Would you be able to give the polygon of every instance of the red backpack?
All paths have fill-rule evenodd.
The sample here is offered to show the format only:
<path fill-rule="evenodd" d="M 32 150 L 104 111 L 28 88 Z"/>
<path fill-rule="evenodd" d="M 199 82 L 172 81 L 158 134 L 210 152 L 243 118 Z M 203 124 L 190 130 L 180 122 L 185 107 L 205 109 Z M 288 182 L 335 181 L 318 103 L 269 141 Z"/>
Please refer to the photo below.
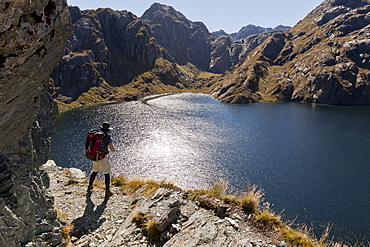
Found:
<path fill-rule="evenodd" d="M 95 161 L 100 160 L 104 158 L 108 152 L 107 151 L 106 143 L 104 142 L 104 138 L 106 135 L 103 131 L 99 130 L 90 130 L 87 135 L 85 146 L 85 150 L 86 150 L 85 156 L 89 159 Z"/>

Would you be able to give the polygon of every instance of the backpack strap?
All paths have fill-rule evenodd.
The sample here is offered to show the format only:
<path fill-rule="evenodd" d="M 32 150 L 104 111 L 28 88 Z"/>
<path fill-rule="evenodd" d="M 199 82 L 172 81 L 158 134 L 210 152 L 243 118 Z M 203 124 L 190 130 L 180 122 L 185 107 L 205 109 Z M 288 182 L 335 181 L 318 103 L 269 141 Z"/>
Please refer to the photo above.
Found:
<path fill-rule="evenodd" d="M 102 143 L 104 146 L 106 150 L 106 153 L 109 153 L 108 144 L 110 137 L 109 135 L 105 133 L 105 134 L 103 138 Z"/>

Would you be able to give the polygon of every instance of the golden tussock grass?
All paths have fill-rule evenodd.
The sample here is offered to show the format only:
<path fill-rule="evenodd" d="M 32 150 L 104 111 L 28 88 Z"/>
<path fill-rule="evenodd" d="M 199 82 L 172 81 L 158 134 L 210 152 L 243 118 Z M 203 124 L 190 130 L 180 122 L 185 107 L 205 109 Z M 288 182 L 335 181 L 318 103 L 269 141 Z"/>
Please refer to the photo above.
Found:
<path fill-rule="evenodd" d="M 136 224 L 136 225 L 140 227 L 144 225 L 143 224 L 147 221 L 147 215 L 145 214 L 141 211 L 137 211 L 133 217 L 131 221 L 131 222 Z"/>
<path fill-rule="evenodd" d="M 55 209 L 57 215 L 56 215 L 58 219 L 65 220 L 67 219 L 67 214 L 63 213 L 61 210 L 57 209 Z"/>
<path fill-rule="evenodd" d="M 238 205 L 240 204 L 240 200 L 238 196 L 233 194 L 227 194 L 221 197 L 221 199 L 226 203 L 232 205 Z"/>
<path fill-rule="evenodd" d="M 248 213 L 252 213 L 256 212 L 261 202 L 262 198 L 264 194 L 263 190 L 258 188 L 258 186 L 254 185 L 247 189 L 247 190 L 244 194 L 240 200 L 241 206 L 244 212 Z"/>
<path fill-rule="evenodd" d="M 153 180 L 138 179 L 130 180 L 122 176 L 113 176 L 111 182 L 112 180 L 111 184 L 118 187 L 123 190 L 125 190 L 131 193 L 133 193 L 141 189 L 141 192 L 147 195 L 154 193 L 157 189 L 162 188 L 166 188 L 174 190 L 182 190 L 171 182 L 163 181 L 158 182 Z"/>
<path fill-rule="evenodd" d="M 219 180 L 212 181 L 206 190 L 208 191 L 208 194 L 210 194 L 217 198 L 220 198 L 226 194 L 229 188 L 229 185 L 227 181 L 223 179 L 219 179 Z"/>
<path fill-rule="evenodd" d="M 136 224 L 136 226 L 142 229 L 145 236 L 146 235 L 150 240 L 155 241 L 159 241 L 160 235 L 161 234 L 156 228 L 157 221 L 153 220 L 149 220 L 149 215 L 145 214 L 141 211 L 137 211 L 139 212 L 136 212 L 131 221 L 131 222 Z"/>
<path fill-rule="evenodd" d="M 62 239 L 66 241 L 66 242 L 70 242 L 71 240 L 71 234 L 74 226 L 69 224 L 68 225 L 62 226 L 61 225 L 60 229 L 62 233 Z"/>
<path fill-rule="evenodd" d="M 70 242 L 71 238 L 71 234 L 74 226 L 72 225 L 74 224 L 67 224 L 65 225 L 60 227 L 60 228 L 62 235 L 62 239 L 68 242 Z M 67 214 L 64 213 L 59 210 L 60 209 L 55 209 L 57 218 L 64 221 L 67 220 Z"/>
<path fill-rule="evenodd" d="M 278 227 L 282 224 L 281 217 L 277 215 L 273 212 L 270 210 L 266 208 L 261 211 L 258 211 L 256 214 L 256 221 L 262 223 L 264 226 L 269 227 Z"/>
<path fill-rule="evenodd" d="M 157 221 L 153 220 L 149 220 L 151 221 L 147 221 L 144 225 L 143 231 L 148 237 L 150 239 L 153 241 L 159 241 L 161 233 L 158 231 L 156 227 Z"/>
<path fill-rule="evenodd" d="M 279 227 L 280 230 L 286 239 L 288 241 L 293 244 L 297 246 L 318 246 L 318 243 L 315 243 L 314 238 L 314 237 L 310 235 L 308 228 L 304 227 L 296 229 L 294 229 L 287 227 Z"/>

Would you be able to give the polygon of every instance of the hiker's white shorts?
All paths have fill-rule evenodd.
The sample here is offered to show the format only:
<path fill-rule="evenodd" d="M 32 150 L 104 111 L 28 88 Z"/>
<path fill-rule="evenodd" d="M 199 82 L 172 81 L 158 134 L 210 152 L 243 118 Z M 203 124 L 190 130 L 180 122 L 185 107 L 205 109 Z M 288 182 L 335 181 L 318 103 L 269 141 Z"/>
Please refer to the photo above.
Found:
<path fill-rule="evenodd" d="M 104 175 L 105 174 L 111 173 L 111 166 L 110 164 L 108 154 L 106 157 L 98 161 L 93 161 L 93 172 L 99 172 L 100 170 L 101 169 Z"/>

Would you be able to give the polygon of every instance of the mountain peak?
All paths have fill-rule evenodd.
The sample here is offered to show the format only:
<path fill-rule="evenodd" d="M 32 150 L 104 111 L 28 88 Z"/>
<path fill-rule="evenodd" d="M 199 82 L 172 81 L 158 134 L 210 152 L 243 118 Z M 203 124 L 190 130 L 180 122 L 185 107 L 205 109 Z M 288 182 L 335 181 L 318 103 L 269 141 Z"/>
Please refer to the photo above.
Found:
<path fill-rule="evenodd" d="M 158 3 L 153 3 L 149 9 L 145 11 L 141 17 L 141 19 L 145 20 L 154 18 L 157 19 L 161 19 L 165 16 L 170 16 L 175 20 L 183 22 L 187 22 L 189 21 L 185 15 L 184 15 L 180 12 L 174 9 L 173 7 Z"/>
<path fill-rule="evenodd" d="M 369 5 L 370 1 L 368 0 L 356 0 L 352 1 L 344 0 L 326 0 L 319 5 L 313 10 L 301 21 L 297 25 L 303 23 L 301 22 L 315 24 L 321 26 L 341 15 L 342 15 L 356 9 Z"/>

